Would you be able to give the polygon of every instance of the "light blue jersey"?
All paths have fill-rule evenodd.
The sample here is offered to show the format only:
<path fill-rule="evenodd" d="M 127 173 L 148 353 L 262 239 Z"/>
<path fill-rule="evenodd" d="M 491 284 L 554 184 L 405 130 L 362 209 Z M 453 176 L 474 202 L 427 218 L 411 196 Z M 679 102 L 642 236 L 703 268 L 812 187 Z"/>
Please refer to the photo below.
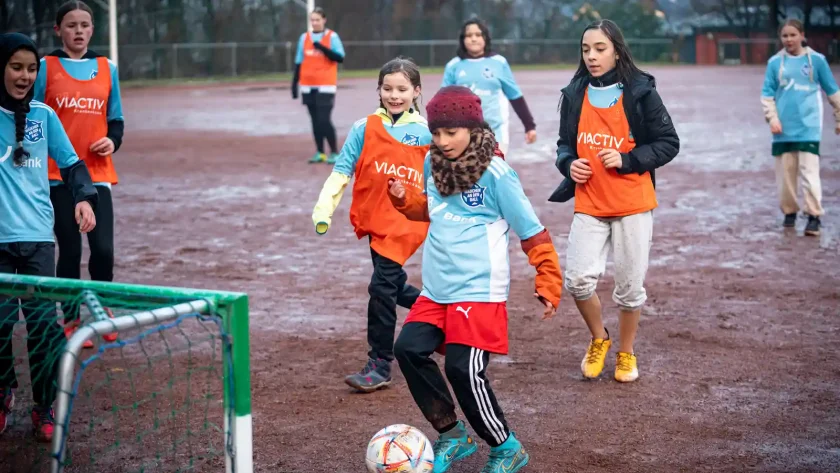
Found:
<path fill-rule="evenodd" d="M 76 80 L 90 80 L 97 76 L 98 70 L 97 58 L 72 59 L 60 57 L 59 59 L 64 69 Z M 123 114 L 117 66 L 109 60 L 109 64 L 111 76 L 111 89 L 107 106 L 107 121 L 119 120 L 123 120 Z M 47 63 L 45 57 L 40 60 L 40 69 L 34 85 L 34 99 L 42 102 L 45 101 L 47 70 Z"/>
<path fill-rule="evenodd" d="M 431 158 L 428 154 L 424 166 L 425 187 L 431 223 L 422 256 L 422 295 L 438 303 L 447 304 L 462 302 L 502 302 L 508 299 L 510 280 L 509 255 L 509 229 L 513 229 L 522 240 L 530 238 L 544 230 L 524 192 L 517 174 L 502 158 L 494 157 L 490 165 L 471 190 L 443 198 L 435 186 L 431 173 Z"/>
<path fill-rule="evenodd" d="M 522 97 L 522 92 L 515 81 L 507 60 L 501 54 L 487 57 L 472 59 L 453 58 L 446 66 L 444 72 L 442 86 L 459 85 L 468 87 L 481 99 L 484 118 L 491 127 L 498 141 L 506 143 L 510 141 L 508 127 L 510 119 L 509 101 Z"/>
<path fill-rule="evenodd" d="M 606 109 L 616 105 L 623 94 L 623 87 L 621 83 L 618 83 L 603 87 L 597 87 L 590 84 L 588 87 L 588 100 L 591 105 L 596 108 Z M 630 132 L 630 137 L 633 138 L 632 129 Z"/>
<path fill-rule="evenodd" d="M 14 165 L 14 151 L 16 147 L 14 113 L 0 107 L 0 243 L 25 242 L 53 242 L 53 223 L 54 215 L 50 195 L 47 164 L 48 156 L 53 158 L 60 168 L 66 168 L 76 163 L 79 159 L 60 121 L 54 111 L 45 104 L 33 100 L 30 104 L 31 109 L 26 120 L 24 139 L 24 148 L 31 156 L 20 166 Z"/>
<path fill-rule="evenodd" d="M 381 108 L 375 113 L 382 118 L 385 129 L 398 142 L 413 146 L 424 146 L 430 144 L 432 139 L 426 119 L 415 111 L 403 113 L 397 121 L 393 122 L 385 110 Z M 357 163 L 363 151 L 367 117 L 357 121 L 352 127 L 347 137 L 335 164 L 334 171 L 349 177 L 354 175 Z"/>
<path fill-rule="evenodd" d="M 782 133 L 773 135 L 773 142 L 820 142 L 823 124 L 823 102 L 820 92 L 820 87 L 829 96 L 838 92 L 838 86 L 832 74 L 824 55 L 807 48 L 805 53 L 799 56 L 793 56 L 782 50 L 768 61 L 762 93 L 762 97 L 775 99 L 778 116 L 782 126 Z"/>
<path fill-rule="evenodd" d="M 343 44 L 337 32 L 333 31 L 330 42 L 330 50 L 341 56 L 345 56 L 345 52 Z M 295 59 L 295 64 L 298 65 L 302 63 L 304 58 L 304 46 L 305 38 L 307 33 L 303 33 L 299 39 Z M 324 34 L 327 30 L 320 33 L 312 33 L 312 42 L 318 42 L 323 38 Z"/>
<path fill-rule="evenodd" d="M 590 84 L 588 87 L 588 94 L 589 102 L 593 107 L 600 108 L 608 108 L 617 104 L 619 99 L 623 93 L 623 88 L 619 82 L 605 87 L 596 87 Z"/>

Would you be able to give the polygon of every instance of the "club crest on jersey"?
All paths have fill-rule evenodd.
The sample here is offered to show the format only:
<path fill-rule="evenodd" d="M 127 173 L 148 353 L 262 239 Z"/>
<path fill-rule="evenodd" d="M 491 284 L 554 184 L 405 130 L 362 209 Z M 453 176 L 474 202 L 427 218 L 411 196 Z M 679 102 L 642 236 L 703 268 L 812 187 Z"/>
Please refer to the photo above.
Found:
<path fill-rule="evenodd" d="M 810 71 L 810 65 L 807 63 L 806 63 L 802 65 L 801 70 L 801 74 L 805 77 L 809 77 Z"/>
<path fill-rule="evenodd" d="M 461 195 L 463 201 L 467 206 L 472 207 L 483 207 L 484 205 L 486 187 L 481 186 L 476 183 L 472 187 L 471 189 L 462 192 Z"/>
<path fill-rule="evenodd" d="M 407 134 L 405 134 L 402 139 L 400 143 L 412 146 L 419 146 L 420 144 L 420 139 L 419 135 Z"/>
<path fill-rule="evenodd" d="M 98 72 L 98 70 L 92 70 L 89 79 L 91 80 L 95 78 L 97 76 Z"/>
<path fill-rule="evenodd" d="M 27 118 L 26 120 L 24 132 L 24 137 L 26 141 L 33 143 L 40 141 L 44 139 L 44 134 L 42 125 L 42 121 L 31 120 Z"/>
<path fill-rule="evenodd" d="M 494 74 L 492 70 L 488 67 L 485 67 L 482 73 L 482 74 L 485 78 L 490 79 L 494 78 Z"/>

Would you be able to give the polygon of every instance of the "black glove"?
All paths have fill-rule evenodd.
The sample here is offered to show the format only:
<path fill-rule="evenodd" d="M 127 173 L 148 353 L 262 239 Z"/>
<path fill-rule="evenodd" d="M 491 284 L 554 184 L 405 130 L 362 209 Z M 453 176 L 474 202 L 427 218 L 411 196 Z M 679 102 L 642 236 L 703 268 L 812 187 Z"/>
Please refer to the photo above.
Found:
<path fill-rule="evenodd" d="M 331 49 L 319 42 L 315 42 L 314 46 L 319 50 L 329 59 L 334 62 L 343 63 L 344 57 L 340 55 Z"/>

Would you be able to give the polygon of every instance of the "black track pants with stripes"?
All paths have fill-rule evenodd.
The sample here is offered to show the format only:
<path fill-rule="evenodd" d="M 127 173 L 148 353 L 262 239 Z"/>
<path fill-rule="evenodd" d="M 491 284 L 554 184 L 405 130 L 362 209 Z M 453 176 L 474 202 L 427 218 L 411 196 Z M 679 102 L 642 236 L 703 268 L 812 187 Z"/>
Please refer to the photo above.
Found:
<path fill-rule="evenodd" d="M 444 332 L 436 326 L 427 323 L 413 322 L 404 325 L 394 347 L 395 356 L 415 401 L 428 421 L 439 431 L 457 421 L 454 403 L 437 363 L 429 357 L 444 340 Z M 509 434 L 509 429 L 486 375 L 486 370 L 489 360 L 489 353 L 476 348 L 457 344 L 446 344 L 445 372 L 461 408 L 475 432 L 491 446 L 498 446 L 506 440 Z"/>

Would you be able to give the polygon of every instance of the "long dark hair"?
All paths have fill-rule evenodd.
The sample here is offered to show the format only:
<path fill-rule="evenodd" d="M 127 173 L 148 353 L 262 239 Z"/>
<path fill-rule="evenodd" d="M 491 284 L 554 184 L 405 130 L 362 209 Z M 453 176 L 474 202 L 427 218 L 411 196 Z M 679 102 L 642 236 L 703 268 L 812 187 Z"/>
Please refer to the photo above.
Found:
<path fill-rule="evenodd" d="M 379 73 L 377 92 L 382 87 L 385 76 L 396 73 L 403 73 L 413 87 L 422 87 L 419 67 L 414 62 L 411 58 L 400 56 L 387 62 L 381 69 Z M 413 101 L 414 110 L 419 111 L 418 100 L 416 97 Z M 381 108 L 385 108 L 380 96 L 379 105 Z"/>
<path fill-rule="evenodd" d="M 588 31 L 594 29 L 600 30 L 612 43 L 618 58 L 615 68 L 617 75 L 619 81 L 626 85 L 636 76 L 646 73 L 637 67 L 634 62 L 628 45 L 620 28 L 616 23 L 608 19 L 602 19 L 589 24 L 584 30 L 581 36 L 580 45 L 580 59 L 579 66 L 574 76 L 576 78 L 583 76 L 587 76 L 589 72 L 586 66 L 582 51 L 583 35 Z"/>
<path fill-rule="evenodd" d="M 492 55 L 491 44 L 491 38 L 489 30 L 485 23 L 478 18 L 473 18 L 468 20 L 462 25 L 459 36 L 459 46 L 457 52 L 457 56 L 462 59 L 464 59 L 472 57 L 466 49 L 464 44 L 466 31 L 470 25 L 476 25 L 480 30 L 485 42 L 484 55 L 486 57 Z"/>
<path fill-rule="evenodd" d="M 93 20 L 93 12 L 91 8 L 84 2 L 79 0 L 73 0 L 65 3 L 61 5 L 58 9 L 56 13 L 56 18 L 55 25 L 60 27 L 63 19 L 66 15 L 72 11 L 79 10 L 85 11 L 91 16 L 91 20 Z"/>

